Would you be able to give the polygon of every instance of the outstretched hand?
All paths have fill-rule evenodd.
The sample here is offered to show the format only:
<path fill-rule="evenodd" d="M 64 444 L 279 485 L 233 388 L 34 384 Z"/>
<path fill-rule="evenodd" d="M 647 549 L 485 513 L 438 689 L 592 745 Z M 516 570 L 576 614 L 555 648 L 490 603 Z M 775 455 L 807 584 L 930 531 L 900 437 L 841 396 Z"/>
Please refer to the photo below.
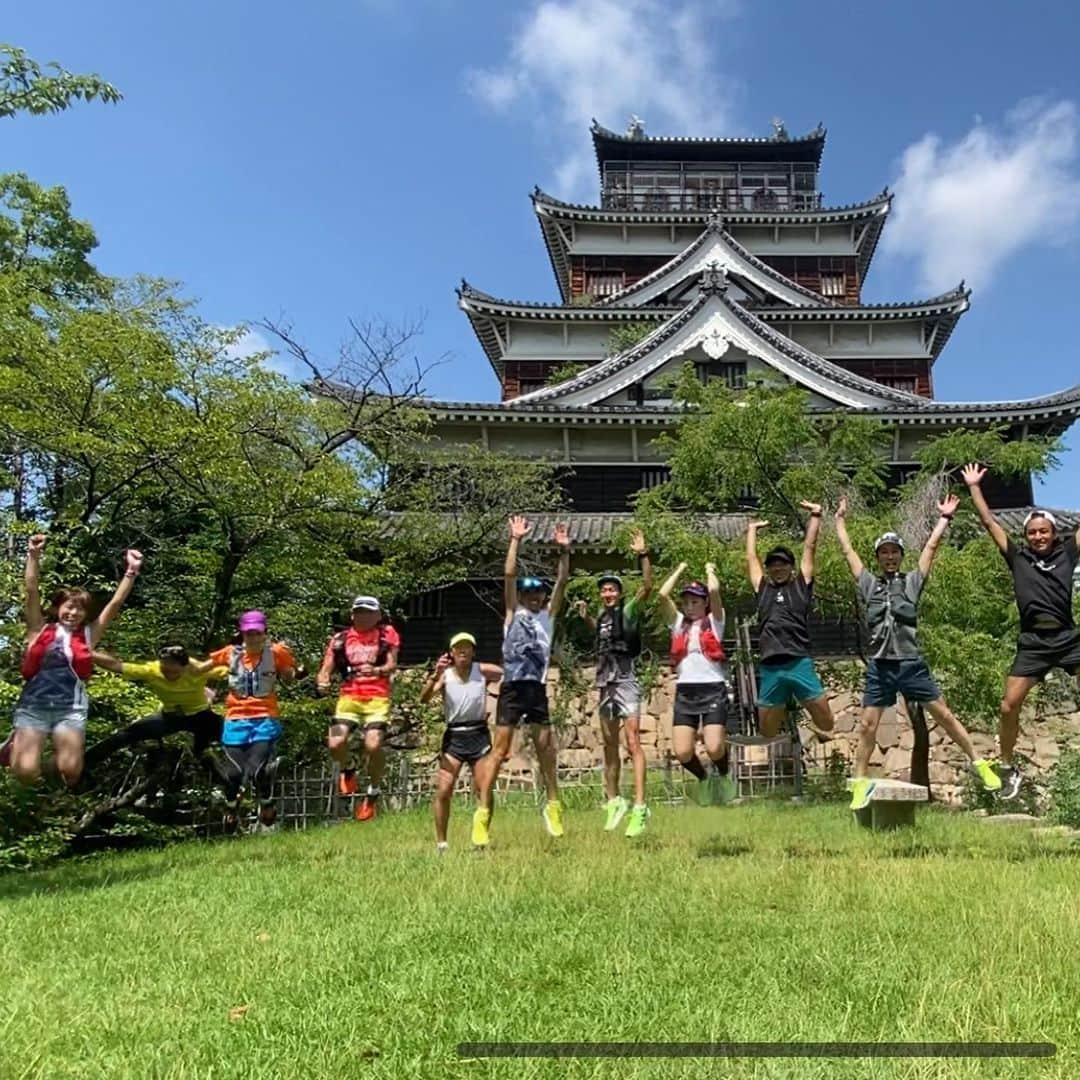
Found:
<path fill-rule="evenodd" d="M 568 526 L 564 523 L 560 523 L 555 526 L 553 533 L 553 542 L 557 545 L 565 548 L 570 546 L 571 542 Z"/>
<path fill-rule="evenodd" d="M 646 543 L 643 532 L 639 529 L 635 529 L 632 533 L 630 539 L 630 549 L 634 554 L 641 555 L 645 553 L 647 549 Z"/>
<path fill-rule="evenodd" d="M 768 527 L 770 523 L 766 520 L 752 520 L 748 522 L 748 530 L 756 531 Z"/>
<path fill-rule="evenodd" d="M 812 515 L 820 515 L 822 512 L 822 508 L 821 504 L 806 500 L 802 500 L 799 504 L 801 508 L 805 509 Z"/>
<path fill-rule="evenodd" d="M 716 576 L 716 566 L 711 562 L 705 562 L 705 571 L 707 576 Z"/>
<path fill-rule="evenodd" d="M 950 494 L 937 504 L 940 514 L 944 517 L 952 517 L 959 505 L 960 501 L 958 496 L 954 494 Z"/>
<path fill-rule="evenodd" d="M 976 463 L 969 463 L 962 468 L 961 475 L 966 485 L 970 488 L 980 485 L 987 472 L 986 467 L 983 467 Z"/>
<path fill-rule="evenodd" d="M 588 612 L 588 602 L 582 598 L 574 602 L 574 612 L 582 620 L 586 619 Z"/>
<path fill-rule="evenodd" d="M 30 537 L 28 544 L 28 555 L 35 559 L 39 558 L 45 547 L 48 538 L 43 534 L 36 534 Z"/>
<path fill-rule="evenodd" d="M 846 496 L 840 498 L 840 500 L 835 512 L 835 517 L 838 521 L 842 520 L 846 517 L 847 509 L 847 501 Z"/>
<path fill-rule="evenodd" d="M 511 538 L 520 540 L 526 536 L 532 529 L 532 525 L 523 515 L 512 515 L 509 520 L 509 528 Z"/>
<path fill-rule="evenodd" d="M 130 549 L 126 551 L 126 567 L 128 572 L 138 574 L 141 570 L 144 559 L 143 553 L 135 549 Z"/>

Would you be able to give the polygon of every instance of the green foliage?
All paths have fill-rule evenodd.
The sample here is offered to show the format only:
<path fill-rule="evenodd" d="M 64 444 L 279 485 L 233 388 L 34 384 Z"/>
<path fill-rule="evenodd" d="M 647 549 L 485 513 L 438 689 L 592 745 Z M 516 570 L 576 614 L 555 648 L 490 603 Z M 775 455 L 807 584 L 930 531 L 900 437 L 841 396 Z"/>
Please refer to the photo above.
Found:
<path fill-rule="evenodd" d="M 822 769 L 811 772 L 805 777 L 804 794 L 814 802 L 835 803 L 847 801 L 850 797 L 847 787 L 848 765 L 846 757 L 834 747 L 829 754 Z"/>
<path fill-rule="evenodd" d="M 617 326 L 609 332 L 605 348 L 606 356 L 614 356 L 634 346 L 655 330 L 659 324 L 655 321 L 648 321 L 641 320 Z"/>
<path fill-rule="evenodd" d="M 1060 438 L 1035 435 L 1021 441 L 1008 441 L 1008 428 L 1003 425 L 983 430 L 960 429 L 943 435 L 927 443 L 915 453 L 924 473 L 944 473 L 961 467 L 970 462 L 978 462 L 989 467 L 994 473 L 1007 477 L 1041 476 L 1058 467 L 1062 445 Z"/>
<path fill-rule="evenodd" d="M 1073 749 L 1063 753 L 1050 778 L 1050 815 L 1055 822 L 1075 828 L 1080 828 L 1080 751 Z"/>
<path fill-rule="evenodd" d="M 97 99 L 107 103 L 117 103 L 123 96 L 114 86 L 95 75 L 82 75 L 69 72 L 52 62 L 42 65 L 28 56 L 23 49 L 7 44 L 0 44 L 0 117 L 11 117 L 20 112 L 35 114 L 56 113 L 67 109 L 73 101 L 81 100 L 90 101 Z"/>
<path fill-rule="evenodd" d="M 570 362 L 559 365 L 550 371 L 545 381 L 546 386 L 556 386 L 575 378 L 587 369 L 588 365 L 583 363 Z"/>

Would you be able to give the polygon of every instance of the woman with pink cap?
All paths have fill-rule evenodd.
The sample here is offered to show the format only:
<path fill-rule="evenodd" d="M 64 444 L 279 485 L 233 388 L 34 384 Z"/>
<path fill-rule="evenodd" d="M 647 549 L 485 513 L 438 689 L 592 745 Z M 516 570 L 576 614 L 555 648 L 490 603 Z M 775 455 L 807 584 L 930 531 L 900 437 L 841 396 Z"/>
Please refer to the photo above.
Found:
<path fill-rule="evenodd" d="M 225 704 L 225 718 L 221 740 L 225 758 L 226 796 L 230 804 L 224 819 L 226 832 L 236 832 L 239 819 L 239 801 L 241 790 L 254 787 L 260 798 L 259 825 L 264 830 L 273 829 L 277 815 L 272 799 L 273 773 L 276 747 L 282 731 L 276 688 L 279 682 L 288 683 L 296 677 L 296 661 L 286 645 L 268 640 L 266 615 L 260 611 L 247 611 L 239 619 L 241 643 L 226 646 L 210 654 L 209 660 L 213 665 L 227 668 L 229 689 Z"/>

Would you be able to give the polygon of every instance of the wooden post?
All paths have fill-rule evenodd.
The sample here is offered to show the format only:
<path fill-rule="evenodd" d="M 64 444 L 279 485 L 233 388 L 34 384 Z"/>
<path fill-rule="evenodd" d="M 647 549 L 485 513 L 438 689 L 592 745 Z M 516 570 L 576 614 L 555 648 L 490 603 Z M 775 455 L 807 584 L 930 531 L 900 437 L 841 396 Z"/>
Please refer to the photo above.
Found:
<path fill-rule="evenodd" d="M 909 774 L 910 783 L 925 787 L 928 801 L 933 798 L 930 789 L 929 766 L 929 733 L 924 710 L 921 704 L 906 703 L 914 737 Z"/>

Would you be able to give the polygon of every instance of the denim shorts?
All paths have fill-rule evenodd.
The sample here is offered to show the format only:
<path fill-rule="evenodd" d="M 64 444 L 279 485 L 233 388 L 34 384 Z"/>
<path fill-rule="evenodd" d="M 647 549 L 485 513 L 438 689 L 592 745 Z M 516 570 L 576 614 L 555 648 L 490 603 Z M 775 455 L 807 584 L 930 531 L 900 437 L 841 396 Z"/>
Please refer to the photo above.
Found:
<path fill-rule="evenodd" d="M 867 669 L 863 706 L 880 707 L 890 707 L 896 704 L 898 694 L 902 695 L 908 703 L 928 703 L 937 701 L 943 694 L 934 680 L 924 659 L 920 657 L 902 660 L 890 659 L 870 659 Z"/>
<path fill-rule="evenodd" d="M 16 729 L 29 729 L 47 733 L 52 732 L 55 728 L 62 727 L 81 732 L 85 731 L 88 711 L 85 707 L 57 706 L 24 706 L 16 706 L 13 716 L 12 726 Z"/>

